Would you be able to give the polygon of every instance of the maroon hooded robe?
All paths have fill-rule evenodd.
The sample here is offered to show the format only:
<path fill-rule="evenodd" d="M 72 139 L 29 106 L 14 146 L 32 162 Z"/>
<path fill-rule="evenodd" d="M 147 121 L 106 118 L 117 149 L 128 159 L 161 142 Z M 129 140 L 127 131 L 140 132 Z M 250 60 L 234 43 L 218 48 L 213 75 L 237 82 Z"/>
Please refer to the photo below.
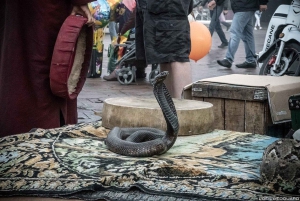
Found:
<path fill-rule="evenodd" d="M 33 128 L 52 128 L 60 126 L 60 114 L 62 114 L 66 124 L 72 124 L 77 123 L 77 99 L 71 101 L 53 95 L 50 88 L 49 74 L 52 55 L 57 36 L 61 26 L 64 21 L 70 13 L 73 5 L 82 5 L 94 0 L 1 0 L 0 3 L 0 137 L 20 133 L 27 132 Z"/>

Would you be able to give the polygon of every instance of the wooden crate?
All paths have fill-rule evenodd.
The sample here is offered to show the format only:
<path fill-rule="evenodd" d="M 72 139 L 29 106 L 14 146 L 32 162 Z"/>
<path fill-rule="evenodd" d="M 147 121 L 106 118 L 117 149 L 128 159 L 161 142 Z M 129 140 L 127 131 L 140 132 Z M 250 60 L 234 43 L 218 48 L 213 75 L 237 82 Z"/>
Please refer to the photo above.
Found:
<path fill-rule="evenodd" d="M 229 84 L 215 83 L 202 81 L 200 82 L 193 83 L 192 88 L 192 99 L 209 102 L 215 106 L 213 107 L 215 118 L 215 129 L 229 130 L 243 132 L 248 132 L 258 134 L 267 134 L 273 136 L 279 136 L 274 132 L 280 132 L 280 135 L 288 131 L 288 128 L 282 128 L 282 125 L 273 125 L 270 113 L 268 99 L 268 93 L 266 87 L 260 87 L 242 86 Z"/>

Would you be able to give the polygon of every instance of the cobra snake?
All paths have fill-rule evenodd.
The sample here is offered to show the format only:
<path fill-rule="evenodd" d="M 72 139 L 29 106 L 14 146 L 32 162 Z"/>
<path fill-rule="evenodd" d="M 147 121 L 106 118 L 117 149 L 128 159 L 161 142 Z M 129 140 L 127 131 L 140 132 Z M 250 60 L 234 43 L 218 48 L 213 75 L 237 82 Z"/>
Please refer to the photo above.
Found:
<path fill-rule="evenodd" d="M 127 128 L 123 128 L 115 127 L 109 132 L 105 142 L 106 145 L 109 150 L 115 153 L 128 156 L 141 157 L 147 157 L 155 155 L 160 155 L 168 151 L 172 147 L 176 140 L 179 128 L 179 125 L 176 111 L 175 106 L 171 97 L 164 83 L 164 79 L 165 80 L 169 73 L 166 71 L 159 73 L 152 81 L 154 95 L 161 109 L 165 119 L 167 126 L 166 132 L 155 128 L 147 127 Z"/>

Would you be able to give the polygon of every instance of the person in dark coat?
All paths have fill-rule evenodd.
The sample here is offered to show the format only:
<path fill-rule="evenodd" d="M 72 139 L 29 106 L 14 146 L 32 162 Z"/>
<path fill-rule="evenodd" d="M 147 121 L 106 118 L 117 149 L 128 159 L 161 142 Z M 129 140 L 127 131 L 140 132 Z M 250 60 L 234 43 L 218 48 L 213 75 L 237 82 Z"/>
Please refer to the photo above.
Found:
<path fill-rule="evenodd" d="M 150 64 L 160 64 L 160 71 L 169 71 L 169 74 L 165 81 L 166 86 L 173 98 L 180 98 L 184 86 L 192 82 L 191 75 L 191 70 L 189 56 L 191 48 L 190 31 L 188 16 L 191 12 L 193 8 L 193 0 L 166 0 L 162 1 L 150 0 L 137 0 L 136 21 L 136 56 L 137 60 L 145 60 L 147 65 Z"/>
<path fill-rule="evenodd" d="M 53 95 L 50 88 L 50 81 L 49 77 L 52 55 L 57 36 L 64 21 L 70 14 L 80 14 L 85 15 L 88 19 L 87 25 L 93 25 L 94 21 L 86 4 L 94 0 L 32 0 L 28 1 L 18 0 L 1 0 L 0 3 L 0 137 L 21 133 L 28 132 L 33 128 L 46 128 L 44 129 L 59 127 L 65 124 L 72 124 L 77 123 L 77 99 L 73 100 L 67 100 Z"/>
<path fill-rule="evenodd" d="M 241 68 L 256 68 L 256 59 L 254 38 L 253 33 L 254 25 L 253 20 L 253 16 L 256 10 L 265 11 L 267 7 L 268 0 L 231 0 L 231 7 L 234 13 L 234 15 L 231 26 L 230 31 L 230 38 L 228 47 L 225 58 L 222 60 L 217 60 L 218 64 L 224 67 L 230 68 L 234 60 L 234 56 L 238 48 L 240 40 L 242 39 L 244 43 L 246 57 L 246 61 L 241 64 L 237 64 L 236 67 Z"/>
<path fill-rule="evenodd" d="M 227 40 L 222 28 L 221 25 L 219 18 L 224 9 L 225 10 L 227 11 L 228 0 L 214 0 L 216 1 L 210 0 L 203 0 L 200 5 L 201 6 L 200 8 L 205 6 L 206 3 L 208 3 L 208 8 L 210 9 L 210 13 L 211 19 L 209 26 L 209 30 L 212 36 L 215 30 L 216 30 L 217 33 L 222 43 L 217 47 L 222 48 L 229 46 L 228 45 L 228 40 Z M 211 8 L 211 5 L 215 5 L 213 6 Z"/>

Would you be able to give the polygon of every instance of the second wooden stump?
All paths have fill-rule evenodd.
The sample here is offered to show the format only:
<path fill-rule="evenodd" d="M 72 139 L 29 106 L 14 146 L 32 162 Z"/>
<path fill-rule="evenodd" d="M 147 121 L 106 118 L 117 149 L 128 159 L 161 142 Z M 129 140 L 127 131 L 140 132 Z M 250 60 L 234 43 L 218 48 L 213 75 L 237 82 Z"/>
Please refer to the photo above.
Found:
<path fill-rule="evenodd" d="M 159 106 L 155 98 L 129 97 L 123 97 L 121 98 L 110 98 L 105 100 L 104 103 L 102 117 L 102 125 L 107 128 L 111 129 L 114 127 L 151 127 L 166 130 L 166 122 Z M 202 134 L 210 132 L 214 130 L 214 122 L 213 105 L 207 102 L 181 99 L 173 99 L 176 109 L 180 126 L 178 135 L 185 135 Z"/>

